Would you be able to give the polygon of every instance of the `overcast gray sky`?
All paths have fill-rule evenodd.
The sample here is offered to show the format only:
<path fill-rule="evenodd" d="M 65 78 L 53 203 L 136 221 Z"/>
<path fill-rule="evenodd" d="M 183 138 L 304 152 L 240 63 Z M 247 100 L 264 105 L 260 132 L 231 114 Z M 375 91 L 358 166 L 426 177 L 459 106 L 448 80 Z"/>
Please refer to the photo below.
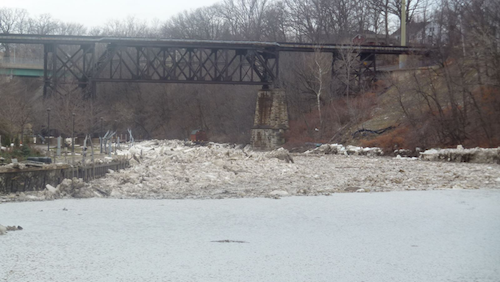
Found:
<path fill-rule="evenodd" d="M 161 22 L 180 12 L 210 5 L 222 1 L 220 0 L 0 0 L 0 7 L 15 8 L 22 8 L 27 10 L 31 16 L 48 13 L 56 19 L 66 22 L 74 22 L 81 23 L 88 27 L 96 26 L 105 24 L 110 19 L 123 19 L 129 16 L 134 16 L 139 19 L 146 20 L 151 20 L 157 17 Z"/>

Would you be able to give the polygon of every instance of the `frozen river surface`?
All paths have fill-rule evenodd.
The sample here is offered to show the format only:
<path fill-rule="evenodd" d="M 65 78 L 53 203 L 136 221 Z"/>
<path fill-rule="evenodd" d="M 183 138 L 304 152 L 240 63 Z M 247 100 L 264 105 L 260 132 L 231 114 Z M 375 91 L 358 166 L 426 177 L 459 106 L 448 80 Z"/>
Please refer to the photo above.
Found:
<path fill-rule="evenodd" d="M 70 199 L 42 202 L 0 203 L 0 223 L 4 225 L 21 225 L 25 230 L 10 232 L 0 238 L 0 281 L 385 281 L 500 281 L 500 190 L 447 190 L 404 192 L 340 194 L 315 197 L 289 197 L 280 199 L 256 198 L 211 200 L 170 200 Z"/>

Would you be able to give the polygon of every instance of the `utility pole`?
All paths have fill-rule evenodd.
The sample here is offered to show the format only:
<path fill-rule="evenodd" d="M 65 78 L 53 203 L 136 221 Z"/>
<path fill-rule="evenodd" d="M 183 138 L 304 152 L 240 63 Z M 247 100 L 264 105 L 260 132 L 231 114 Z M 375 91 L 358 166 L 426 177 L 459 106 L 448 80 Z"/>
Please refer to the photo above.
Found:
<path fill-rule="evenodd" d="M 100 142 L 100 154 L 104 153 L 103 152 L 103 136 L 102 138 L 103 134 L 102 129 L 103 117 L 101 117 L 100 120 L 100 134 L 99 138 Z"/>
<path fill-rule="evenodd" d="M 74 135 L 75 127 L 75 113 L 72 113 L 72 164 L 74 167 L 75 163 L 75 139 Z"/>
<path fill-rule="evenodd" d="M 47 135 L 47 154 L 50 158 L 50 113 L 51 109 L 49 108 L 47 108 L 48 118 Z"/>
<path fill-rule="evenodd" d="M 401 35 L 401 46 L 406 46 L 406 16 L 406 0 L 402 0 L 401 5 L 401 21 L 400 25 Z M 401 69 L 405 67 L 406 63 L 407 55 L 405 54 L 399 56 L 399 68 Z"/>

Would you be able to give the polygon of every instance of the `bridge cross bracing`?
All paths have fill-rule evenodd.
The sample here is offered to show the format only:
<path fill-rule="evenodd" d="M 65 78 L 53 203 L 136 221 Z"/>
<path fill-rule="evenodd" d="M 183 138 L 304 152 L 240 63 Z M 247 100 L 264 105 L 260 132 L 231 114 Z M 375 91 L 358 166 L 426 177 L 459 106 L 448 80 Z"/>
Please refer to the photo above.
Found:
<path fill-rule="evenodd" d="M 85 93 L 91 96 L 95 95 L 97 82 L 128 82 L 214 84 L 262 85 L 266 88 L 277 84 L 279 76 L 279 52 L 328 52 L 333 54 L 333 58 L 337 60 L 339 52 L 345 51 L 357 54 L 362 62 L 358 75 L 370 69 L 376 70 L 375 58 L 376 54 L 427 54 L 429 49 L 397 46 L 358 46 L 334 44 L 283 43 L 273 42 L 184 40 L 140 38 L 129 38 L 78 36 L 10 35 L 1 34 L 0 43 L 39 44 L 44 46 L 43 66 L 44 82 L 44 95 L 51 91 L 59 92 L 62 85 L 72 85 L 84 89 Z"/>

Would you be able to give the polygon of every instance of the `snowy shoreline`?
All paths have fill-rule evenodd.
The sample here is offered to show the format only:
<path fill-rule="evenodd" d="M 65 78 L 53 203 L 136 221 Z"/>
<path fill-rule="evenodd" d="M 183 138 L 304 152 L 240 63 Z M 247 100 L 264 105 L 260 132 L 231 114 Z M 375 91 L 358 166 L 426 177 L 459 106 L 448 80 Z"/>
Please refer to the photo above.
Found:
<path fill-rule="evenodd" d="M 128 150 L 119 151 L 120 155 L 131 159 L 131 168 L 109 173 L 106 177 L 86 183 L 66 181 L 56 188 L 45 191 L 0 196 L 0 201 L 11 201 L 50 200 L 55 198 L 76 197 L 80 198 L 97 197 L 147 199 L 208 199 L 269 197 L 329 195 L 333 193 L 352 192 L 374 192 L 452 189 L 500 189 L 500 166 L 496 164 L 454 163 L 417 161 L 411 161 L 407 158 L 399 158 L 360 156 L 344 154 L 290 154 L 284 149 L 267 152 L 253 151 L 245 147 L 226 144 L 210 144 L 206 146 L 193 146 L 177 140 L 153 140 L 139 143 Z"/>

